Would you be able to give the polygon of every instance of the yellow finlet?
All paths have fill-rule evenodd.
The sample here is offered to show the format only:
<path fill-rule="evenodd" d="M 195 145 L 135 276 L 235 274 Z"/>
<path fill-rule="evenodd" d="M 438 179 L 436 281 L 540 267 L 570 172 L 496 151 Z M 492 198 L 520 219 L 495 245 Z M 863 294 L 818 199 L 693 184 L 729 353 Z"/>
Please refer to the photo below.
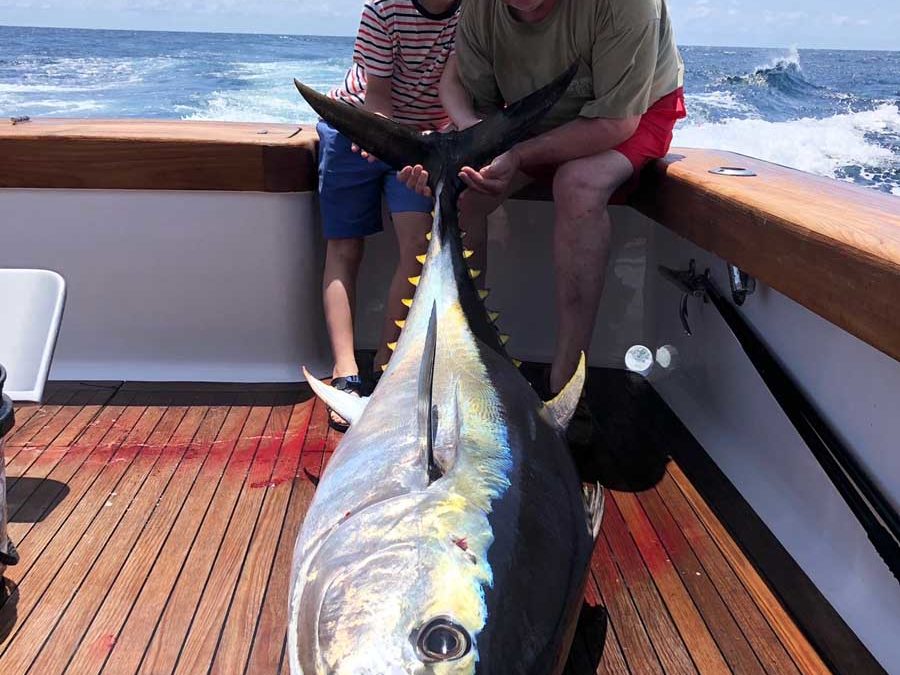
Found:
<path fill-rule="evenodd" d="M 488 316 L 491 323 L 495 323 L 499 317 L 501 313 L 494 311 L 488 311 Z"/>
<path fill-rule="evenodd" d="M 521 360 L 517 359 L 512 359 L 512 361 L 516 368 L 520 368 L 521 367 L 523 362 Z"/>
<path fill-rule="evenodd" d="M 409 308 L 412 305 L 413 301 L 411 298 L 406 298 L 401 300 L 401 301 L 405 306 Z"/>
<path fill-rule="evenodd" d="M 427 258 L 427 254 L 421 254 L 423 255 L 416 256 L 416 260 L 421 264 L 425 263 Z"/>
<path fill-rule="evenodd" d="M 418 286 L 421 279 L 421 276 L 416 276 L 412 277 L 409 277 L 408 280 L 412 285 L 416 287 Z"/>
<path fill-rule="evenodd" d="M 395 351 L 398 343 L 396 342 L 389 342 L 391 343 L 387 343 L 387 347 L 392 351 Z"/>
<path fill-rule="evenodd" d="M 485 289 L 479 289 L 478 292 L 479 297 L 482 301 L 486 300 L 490 293 L 490 291 Z"/>
<path fill-rule="evenodd" d="M 426 233 L 426 239 L 427 241 L 431 241 L 432 239 L 433 233 L 429 231 L 429 232 Z"/>
<path fill-rule="evenodd" d="M 380 367 L 381 371 L 384 372 L 387 370 L 388 366 L 388 364 L 382 364 Z"/>
<path fill-rule="evenodd" d="M 474 254 L 474 250 L 466 249 L 463 250 L 463 255 L 464 259 L 468 259 L 472 257 Z"/>
<path fill-rule="evenodd" d="M 511 337 L 507 334 L 500 334 L 499 337 L 500 344 L 505 346 L 508 342 L 510 338 Z"/>
<path fill-rule="evenodd" d="M 470 278 L 474 280 L 474 279 L 478 278 L 481 274 L 481 270 L 471 269 L 469 269 L 469 274 Z"/>
<path fill-rule="evenodd" d="M 395 324 L 398 328 L 402 329 L 405 327 L 406 321 L 404 320 L 395 320 Z"/>

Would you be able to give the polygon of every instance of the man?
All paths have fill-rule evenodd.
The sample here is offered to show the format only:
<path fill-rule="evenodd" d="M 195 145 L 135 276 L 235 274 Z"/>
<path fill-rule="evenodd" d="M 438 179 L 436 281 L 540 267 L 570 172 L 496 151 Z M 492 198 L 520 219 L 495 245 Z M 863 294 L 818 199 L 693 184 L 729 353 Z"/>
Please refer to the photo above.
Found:
<path fill-rule="evenodd" d="M 556 210 L 554 240 L 558 335 L 549 381 L 550 394 L 560 391 L 575 371 L 580 353 L 589 347 L 604 282 L 611 228 L 608 204 L 619 189 L 635 180 L 646 163 L 667 154 L 676 121 L 684 116 L 683 65 L 674 40 L 665 0 L 466 0 L 459 22 L 455 55 L 448 64 L 441 85 L 441 100 L 457 128 L 466 128 L 478 122 L 485 113 L 519 99 L 552 80 L 576 60 L 580 66 L 564 98 L 549 113 L 535 135 L 479 170 L 466 166 L 459 175 L 469 188 L 459 204 L 464 229 L 473 229 L 510 194 L 534 179 L 551 179 Z M 428 195 L 427 174 L 418 166 L 404 168 L 399 178 L 421 193 Z M 569 440 L 585 442 L 590 431 L 590 412 L 581 405 Z"/>

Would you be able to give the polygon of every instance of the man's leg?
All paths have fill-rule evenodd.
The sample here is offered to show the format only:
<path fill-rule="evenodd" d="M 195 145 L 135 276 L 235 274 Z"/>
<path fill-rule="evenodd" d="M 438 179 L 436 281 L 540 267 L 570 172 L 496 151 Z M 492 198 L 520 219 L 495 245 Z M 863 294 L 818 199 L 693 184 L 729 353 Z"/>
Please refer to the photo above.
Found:
<path fill-rule="evenodd" d="M 554 237 L 554 255 L 558 324 L 557 344 L 550 377 L 551 392 L 559 392 L 574 374 L 582 351 L 586 353 L 590 344 L 605 278 L 611 232 L 611 221 L 607 204 L 615 191 L 632 176 L 634 168 L 626 157 L 614 150 L 599 155 L 572 161 L 560 166 L 555 175 L 553 188 L 556 213 Z"/>
<path fill-rule="evenodd" d="M 463 243 L 465 248 L 472 250 L 474 254 L 467 262 L 472 269 L 480 270 L 481 274 L 475 281 L 476 286 L 483 289 L 486 285 L 487 261 L 487 218 L 500 207 L 507 198 L 530 183 L 533 179 L 520 172 L 513 180 L 509 190 L 500 197 L 493 197 L 470 190 L 466 190 L 461 196 L 459 202 L 459 209 L 460 227 L 465 236 Z"/>
<path fill-rule="evenodd" d="M 333 377 L 346 377 L 358 374 L 358 366 L 355 360 L 353 319 L 356 301 L 356 283 L 364 249 L 364 238 L 359 238 L 329 239 L 327 245 L 325 269 L 323 279 L 323 298 L 326 322 L 335 361 Z"/>
<path fill-rule="evenodd" d="M 387 344 L 397 341 L 400 331 L 395 321 L 406 316 L 408 310 L 402 302 L 403 299 L 412 297 L 415 290 L 408 278 L 420 276 L 422 267 L 416 258 L 427 250 L 426 234 L 430 229 L 432 222 L 431 213 L 410 212 L 392 214 L 399 250 L 399 261 L 389 290 L 381 338 L 374 362 L 374 368 L 376 376 L 380 371 L 382 366 L 389 361 L 391 354 Z"/>

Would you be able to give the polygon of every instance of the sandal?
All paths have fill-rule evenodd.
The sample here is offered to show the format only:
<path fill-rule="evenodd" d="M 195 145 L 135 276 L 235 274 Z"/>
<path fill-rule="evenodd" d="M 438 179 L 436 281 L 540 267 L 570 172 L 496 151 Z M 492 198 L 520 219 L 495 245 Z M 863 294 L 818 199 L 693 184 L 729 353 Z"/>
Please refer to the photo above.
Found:
<path fill-rule="evenodd" d="M 331 382 L 331 386 L 340 391 L 346 392 L 356 396 L 361 396 L 363 391 L 364 385 L 358 374 L 352 376 L 333 378 Z M 346 432 L 349 428 L 349 423 L 340 416 L 331 408 L 326 406 L 329 416 L 329 426 L 333 429 L 341 433 Z"/>

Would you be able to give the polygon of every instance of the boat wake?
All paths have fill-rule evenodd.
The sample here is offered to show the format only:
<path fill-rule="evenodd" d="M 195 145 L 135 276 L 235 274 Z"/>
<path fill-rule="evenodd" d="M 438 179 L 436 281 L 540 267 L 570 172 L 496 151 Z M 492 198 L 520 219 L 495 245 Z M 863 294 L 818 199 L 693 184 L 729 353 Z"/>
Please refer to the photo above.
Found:
<path fill-rule="evenodd" d="M 795 49 L 739 75 L 708 76 L 703 87 L 691 88 L 689 80 L 687 99 L 689 117 L 676 130 L 675 143 L 683 146 L 730 150 L 824 176 L 845 180 L 900 196 L 900 101 L 846 92 L 816 80 L 822 73 L 808 71 L 801 63 L 801 54 Z M 686 51 L 690 79 L 691 48 Z"/>

